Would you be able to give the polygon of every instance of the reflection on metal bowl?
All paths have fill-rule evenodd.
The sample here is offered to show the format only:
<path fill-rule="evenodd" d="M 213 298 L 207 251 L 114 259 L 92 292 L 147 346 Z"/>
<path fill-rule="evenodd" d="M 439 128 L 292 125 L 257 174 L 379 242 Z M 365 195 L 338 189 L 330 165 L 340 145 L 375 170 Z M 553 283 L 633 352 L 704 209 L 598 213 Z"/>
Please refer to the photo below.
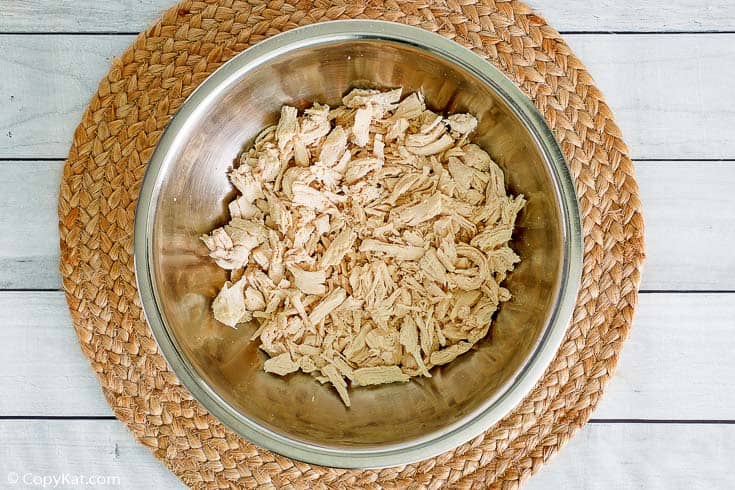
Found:
<path fill-rule="evenodd" d="M 177 375 L 198 401 L 227 426 L 258 445 L 293 458 L 322 465 L 357 468 L 398 465 L 430 457 L 475 437 L 503 417 L 531 390 L 555 354 L 568 325 L 580 280 L 582 250 L 579 213 L 573 185 L 558 144 L 530 100 L 495 68 L 458 44 L 417 28 L 377 21 L 339 21 L 312 25 L 275 36 L 248 49 L 215 72 L 186 101 L 167 128 L 151 160 L 141 192 L 135 226 L 135 257 L 139 288 L 145 312 L 161 350 Z M 235 195 L 226 175 L 239 153 L 263 127 L 274 123 L 283 104 L 303 107 L 315 101 L 335 105 L 351 87 L 361 86 L 402 87 L 405 93 L 422 91 L 431 109 L 444 113 L 471 112 L 481 121 L 473 139 L 488 151 L 504 171 L 509 192 L 525 195 L 529 203 L 520 216 L 512 244 L 523 260 L 506 282 L 514 298 L 500 308 L 492 333 L 470 352 L 446 366 L 432 370 L 433 378 L 422 378 L 406 383 L 352 389 L 352 408 L 346 408 L 329 385 L 321 385 L 308 375 L 296 374 L 283 378 L 262 372 L 263 357 L 247 328 L 229 329 L 213 320 L 209 304 L 227 276 L 210 259 L 198 236 L 227 221 L 226 203 Z"/>

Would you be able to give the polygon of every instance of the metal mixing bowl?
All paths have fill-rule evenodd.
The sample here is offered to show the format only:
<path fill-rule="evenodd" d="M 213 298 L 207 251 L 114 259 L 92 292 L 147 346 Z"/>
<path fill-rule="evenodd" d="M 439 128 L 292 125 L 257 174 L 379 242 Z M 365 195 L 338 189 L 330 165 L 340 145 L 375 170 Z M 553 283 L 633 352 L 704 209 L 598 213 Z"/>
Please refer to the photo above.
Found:
<path fill-rule="evenodd" d="M 579 214 L 573 184 L 557 142 L 530 100 L 495 68 L 458 44 L 420 29 L 392 23 L 369 21 L 341 21 L 312 25 L 275 36 L 246 50 L 211 75 L 184 103 L 165 131 L 147 169 L 136 216 L 135 259 L 139 289 L 147 319 L 166 359 L 191 394 L 228 427 L 258 445 L 299 460 L 330 466 L 360 468 L 404 464 L 432 456 L 472 439 L 505 415 L 527 395 L 552 360 L 568 325 L 579 286 L 582 254 Z M 506 282 L 514 298 L 501 306 L 491 335 L 477 344 L 477 349 L 432 372 L 433 378 L 352 390 L 352 409 L 345 408 L 334 390 L 301 373 L 282 378 L 262 372 L 264 356 L 250 339 L 251 328 L 234 330 L 217 323 L 210 312 L 210 302 L 227 277 L 209 258 L 199 236 L 228 221 L 227 203 L 236 195 L 226 175 L 239 153 L 261 129 L 275 122 L 282 104 L 305 107 L 315 101 L 335 105 L 352 86 L 403 87 L 405 93 L 422 90 L 431 109 L 447 113 L 470 112 L 480 120 L 475 139 L 504 169 L 509 192 L 525 195 L 529 203 L 520 216 L 512 245 L 523 260 Z"/>

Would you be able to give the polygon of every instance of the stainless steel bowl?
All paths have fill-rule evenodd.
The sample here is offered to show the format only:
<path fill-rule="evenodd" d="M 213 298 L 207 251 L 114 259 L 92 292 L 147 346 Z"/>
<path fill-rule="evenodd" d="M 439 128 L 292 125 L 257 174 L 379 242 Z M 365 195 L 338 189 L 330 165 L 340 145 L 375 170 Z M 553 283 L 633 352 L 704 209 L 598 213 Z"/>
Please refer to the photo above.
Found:
<path fill-rule="evenodd" d="M 580 219 L 573 184 L 557 142 L 530 100 L 495 68 L 458 44 L 420 29 L 392 23 L 369 21 L 341 21 L 312 25 L 281 34 L 251 47 L 216 71 L 184 103 L 165 131 L 148 167 L 138 205 L 135 230 L 135 259 L 139 290 L 146 315 L 164 356 L 185 386 L 214 415 L 233 430 L 258 445 L 298 460 L 338 467 L 363 468 L 403 464 L 430 457 L 472 439 L 504 416 L 526 396 L 552 360 L 568 325 L 579 286 L 582 254 Z M 216 323 L 210 312 L 210 302 L 227 276 L 209 258 L 199 235 L 227 222 L 227 202 L 235 195 L 226 175 L 240 151 L 262 128 L 275 122 L 282 104 L 304 107 L 315 101 L 335 105 L 349 88 L 363 86 L 404 87 L 406 93 L 422 90 L 431 109 L 446 112 L 471 112 L 481 120 L 475 138 L 504 169 L 509 191 L 524 194 L 529 201 L 519 221 L 512 245 L 523 260 L 506 282 L 514 297 L 500 308 L 492 334 L 455 362 L 433 371 L 433 378 L 352 390 L 352 408 L 347 410 L 333 390 L 300 373 L 282 379 L 261 371 L 263 358 L 246 327 L 236 331 Z"/>

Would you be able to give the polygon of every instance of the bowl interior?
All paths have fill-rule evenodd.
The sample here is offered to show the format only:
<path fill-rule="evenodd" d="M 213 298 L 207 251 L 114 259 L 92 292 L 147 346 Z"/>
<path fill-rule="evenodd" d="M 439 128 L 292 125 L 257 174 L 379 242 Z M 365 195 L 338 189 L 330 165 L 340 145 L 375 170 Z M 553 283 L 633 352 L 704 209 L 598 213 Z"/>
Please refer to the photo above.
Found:
<path fill-rule="evenodd" d="M 250 69 L 195 112 L 186 123 L 159 174 L 160 191 L 153 203 L 154 217 L 150 262 L 157 302 L 167 328 L 181 354 L 212 390 L 244 417 L 280 435 L 322 447 L 348 450 L 395 445 L 441 433 L 495 401 L 513 380 L 541 338 L 557 298 L 562 267 L 564 238 L 559 200 L 552 175 L 534 138 L 493 88 L 448 60 L 411 45 L 367 39 L 328 42 L 274 55 L 268 63 Z M 227 276 L 207 257 L 207 250 L 197 237 L 228 221 L 227 204 L 235 193 L 226 176 L 238 154 L 262 128 L 275 122 L 281 106 L 288 103 L 303 108 L 316 101 L 336 106 L 347 91 L 354 86 L 403 87 L 405 94 L 422 90 L 431 109 L 445 113 L 472 112 L 480 121 L 474 140 L 488 151 L 504 170 L 509 192 L 525 195 L 529 203 L 520 216 L 512 245 L 523 260 L 506 282 L 514 298 L 501 306 L 490 336 L 479 343 L 477 348 L 449 365 L 432 370 L 433 377 L 417 379 L 409 383 L 355 389 L 351 391 L 352 408 L 347 409 L 329 385 L 321 385 L 308 375 L 296 374 L 283 378 L 264 373 L 261 368 L 265 356 L 250 339 L 253 328 L 230 329 L 213 320 L 209 305 Z"/>

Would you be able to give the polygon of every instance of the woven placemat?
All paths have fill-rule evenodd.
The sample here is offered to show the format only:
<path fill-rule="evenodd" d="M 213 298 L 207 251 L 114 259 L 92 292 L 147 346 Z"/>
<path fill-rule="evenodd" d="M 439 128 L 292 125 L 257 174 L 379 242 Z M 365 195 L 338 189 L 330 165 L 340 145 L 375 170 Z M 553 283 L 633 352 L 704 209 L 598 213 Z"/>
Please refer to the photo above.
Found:
<path fill-rule="evenodd" d="M 643 226 L 637 187 L 627 149 L 611 113 L 589 74 L 558 33 L 522 2 L 495 0 L 385 1 L 297 0 L 209 0 L 184 2 L 169 10 L 116 60 L 91 101 L 77 130 L 63 174 L 59 206 L 63 285 L 83 351 L 88 356 L 116 416 L 173 472 L 189 485 L 204 488 L 273 486 L 283 488 L 406 487 L 513 488 L 542 466 L 587 421 L 613 371 L 632 320 L 643 257 Z M 583 216 L 584 264 L 582 284 L 572 322 L 559 353 L 535 389 L 513 412 L 484 434 L 446 454 L 415 464 L 378 470 L 356 471 L 319 467 L 291 460 L 258 448 L 228 430 L 193 399 L 166 364 L 144 318 L 136 288 L 132 254 L 134 213 L 139 189 L 149 157 L 171 116 L 195 87 L 224 62 L 260 40 L 296 26 L 343 18 L 383 19 L 418 26 L 455 40 L 496 65 L 532 98 L 560 142 L 575 180 Z"/>

